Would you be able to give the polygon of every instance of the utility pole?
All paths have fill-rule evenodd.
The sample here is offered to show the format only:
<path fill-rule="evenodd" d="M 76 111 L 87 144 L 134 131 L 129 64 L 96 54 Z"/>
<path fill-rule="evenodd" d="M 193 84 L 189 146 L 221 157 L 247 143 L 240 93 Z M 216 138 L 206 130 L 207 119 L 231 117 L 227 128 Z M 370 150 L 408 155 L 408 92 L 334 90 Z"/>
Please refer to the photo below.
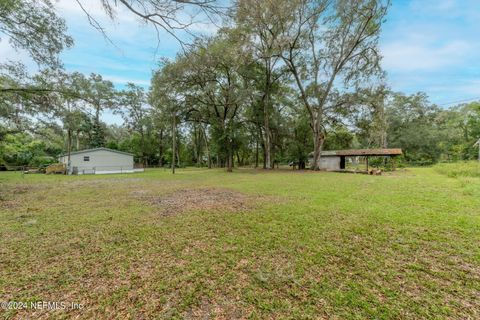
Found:
<path fill-rule="evenodd" d="M 71 166 L 71 154 L 72 136 L 70 126 L 67 130 L 67 148 L 68 150 L 66 174 L 69 175 L 73 174 L 72 173 Z"/>
<path fill-rule="evenodd" d="M 472 146 L 476 147 L 474 146 L 478 147 L 479 151 L 478 156 L 478 161 L 480 161 L 480 137 L 475 144 Z"/>

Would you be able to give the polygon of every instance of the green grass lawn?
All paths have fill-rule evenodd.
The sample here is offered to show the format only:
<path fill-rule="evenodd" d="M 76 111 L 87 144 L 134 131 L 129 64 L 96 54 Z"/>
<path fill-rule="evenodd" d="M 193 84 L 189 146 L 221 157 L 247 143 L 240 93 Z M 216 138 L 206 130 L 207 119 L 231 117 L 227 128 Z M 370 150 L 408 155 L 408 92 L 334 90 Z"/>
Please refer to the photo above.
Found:
<path fill-rule="evenodd" d="M 474 176 L 453 178 L 433 168 L 402 170 L 390 175 L 374 176 L 335 173 L 278 171 L 269 172 L 241 169 L 229 174 L 221 170 L 180 169 L 175 176 L 161 169 L 135 174 L 99 176 L 55 176 L 0 173 L 0 301 L 51 301 L 83 304 L 81 310 L 0 310 L 8 318 L 77 318 L 134 319 L 169 318 L 204 319 L 268 318 L 399 319 L 440 318 L 471 319 L 480 317 L 480 178 Z M 223 194 L 224 198 L 207 199 L 197 207 L 192 189 L 207 190 L 206 195 Z M 229 201 L 239 205 L 229 208 Z"/>

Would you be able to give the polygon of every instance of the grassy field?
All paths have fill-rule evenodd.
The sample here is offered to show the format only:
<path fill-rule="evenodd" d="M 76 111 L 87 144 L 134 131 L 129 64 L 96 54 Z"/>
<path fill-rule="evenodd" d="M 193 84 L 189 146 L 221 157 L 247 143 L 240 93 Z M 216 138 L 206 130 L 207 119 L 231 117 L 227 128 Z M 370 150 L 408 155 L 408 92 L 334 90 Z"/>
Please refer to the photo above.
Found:
<path fill-rule="evenodd" d="M 448 163 L 440 164 L 435 166 L 436 171 L 442 174 L 444 174 L 450 177 L 476 177 L 480 178 L 480 162 L 475 161 L 469 161 L 467 162 L 452 163 Z"/>
<path fill-rule="evenodd" d="M 480 318 L 480 177 L 444 174 L 439 168 L 408 169 L 384 176 L 282 171 L 270 172 L 242 169 L 229 174 L 221 170 L 180 169 L 176 175 L 160 169 L 137 174 L 98 176 L 53 176 L 0 173 L 0 300 L 21 302 L 50 301 L 82 304 L 81 310 L 0 310 L 8 318 L 62 318 L 133 319 L 170 318 L 201 319 L 273 318 L 388 319 L 451 318 L 455 319 Z"/>

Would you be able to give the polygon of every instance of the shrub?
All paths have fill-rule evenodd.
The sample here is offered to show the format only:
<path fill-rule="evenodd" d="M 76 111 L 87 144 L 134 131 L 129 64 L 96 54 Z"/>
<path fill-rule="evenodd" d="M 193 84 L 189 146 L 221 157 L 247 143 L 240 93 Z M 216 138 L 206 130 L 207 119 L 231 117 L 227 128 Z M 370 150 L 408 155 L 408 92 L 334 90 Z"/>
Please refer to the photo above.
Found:
<path fill-rule="evenodd" d="M 29 166 L 38 167 L 42 166 L 46 166 L 53 163 L 56 163 L 56 161 L 53 157 L 47 156 L 34 156 L 30 162 L 29 161 Z"/>

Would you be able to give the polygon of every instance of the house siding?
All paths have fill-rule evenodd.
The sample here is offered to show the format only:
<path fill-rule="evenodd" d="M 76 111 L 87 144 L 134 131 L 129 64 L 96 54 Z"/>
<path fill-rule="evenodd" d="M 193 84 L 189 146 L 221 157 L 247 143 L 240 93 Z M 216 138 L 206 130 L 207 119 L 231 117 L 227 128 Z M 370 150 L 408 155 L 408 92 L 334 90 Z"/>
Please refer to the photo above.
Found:
<path fill-rule="evenodd" d="M 340 170 L 341 168 L 341 157 L 337 156 L 324 155 L 323 152 L 320 161 L 319 166 L 321 170 L 325 170 L 329 171 Z M 309 164 L 311 168 L 313 165 L 313 158 L 309 158 Z"/>
<path fill-rule="evenodd" d="M 133 155 L 119 153 L 112 151 L 101 149 L 97 150 L 91 150 L 83 152 L 77 152 L 71 155 L 71 167 L 77 167 L 79 174 L 90 173 L 122 172 L 133 171 L 134 167 Z M 68 157 L 64 155 L 59 158 L 59 161 L 67 165 L 68 165 Z M 84 157 L 89 157 L 89 161 L 84 161 Z"/>
<path fill-rule="evenodd" d="M 341 158 L 336 156 L 322 156 L 320 159 L 320 169 L 325 170 L 339 170 L 340 168 L 340 166 Z"/>

